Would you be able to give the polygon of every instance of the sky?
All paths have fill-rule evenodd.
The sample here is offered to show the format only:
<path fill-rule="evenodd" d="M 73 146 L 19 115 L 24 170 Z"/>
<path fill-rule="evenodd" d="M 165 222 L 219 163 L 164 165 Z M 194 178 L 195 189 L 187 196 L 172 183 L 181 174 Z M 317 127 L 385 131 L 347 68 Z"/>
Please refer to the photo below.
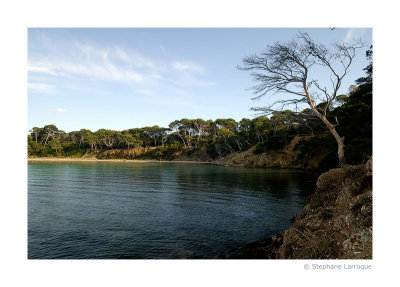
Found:
<path fill-rule="evenodd" d="M 167 127 L 171 121 L 184 118 L 201 118 L 205 119 L 232 118 L 239 122 L 242 118 L 253 118 L 258 115 L 250 108 L 268 104 L 268 97 L 257 101 L 251 99 L 254 95 L 250 89 L 255 84 L 248 72 L 236 69 L 243 57 L 261 52 L 269 45 L 279 42 L 287 42 L 293 40 L 298 32 L 307 32 L 314 40 L 327 45 L 361 39 L 365 43 L 365 47 L 359 50 L 349 73 L 342 84 L 341 93 L 347 93 L 349 86 L 353 84 L 355 79 L 365 75 L 364 69 L 368 64 L 365 53 L 372 43 L 372 28 L 314 28 L 310 29 L 294 28 L 127 28 L 70 28 L 28 28 L 28 129 L 54 123 L 59 129 L 68 132 L 85 128 L 94 131 L 103 128 L 117 130 L 157 125 Z"/>

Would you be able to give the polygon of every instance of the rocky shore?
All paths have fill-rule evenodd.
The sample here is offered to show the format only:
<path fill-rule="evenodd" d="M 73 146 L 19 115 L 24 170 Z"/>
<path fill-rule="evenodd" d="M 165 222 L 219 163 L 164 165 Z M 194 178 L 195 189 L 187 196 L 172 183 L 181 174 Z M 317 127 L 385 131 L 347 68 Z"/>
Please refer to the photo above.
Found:
<path fill-rule="evenodd" d="M 372 158 L 365 165 L 351 166 L 333 169 L 320 175 L 315 193 L 311 196 L 309 204 L 293 218 L 291 227 L 287 230 L 271 237 L 253 242 L 234 250 L 227 251 L 223 258 L 238 259 L 372 259 Z"/>

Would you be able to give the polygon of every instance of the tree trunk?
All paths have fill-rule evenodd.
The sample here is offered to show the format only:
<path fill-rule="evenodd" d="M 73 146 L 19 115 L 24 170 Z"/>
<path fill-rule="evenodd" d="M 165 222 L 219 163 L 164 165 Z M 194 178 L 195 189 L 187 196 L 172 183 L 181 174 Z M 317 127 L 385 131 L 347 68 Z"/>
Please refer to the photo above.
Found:
<path fill-rule="evenodd" d="M 329 130 L 334 137 L 338 145 L 338 159 L 339 161 L 338 166 L 341 167 L 346 165 L 346 162 L 344 154 L 344 143 L 343 138 L 340 137 L 335 128 L 333 124 L 332 124 L 327 120 L 326 116 L 319 113 L 315 106 L 310 94 L 309 94 L 305 80 L 303 83 L 304 91 L 306 92 L 307 98 L 308 103 L 312 110 L 317 116 L 318 118 L 322 120 Z"/>
<path fill-rule="evenodd" d="M 178 132 L 177 133 L 181 139 L 184 144 L 185 148 L 187 145 L 182 135 Z"/>
<path fill-rule="evenodd" d="M 113 151 L 113 145 L 114 143 L 112 139 L 104 139 L 103 141 L 106 146 L 110 148 L 110 146 Z"/>
<path fill-rule="evenodd" d="M 50 133 L 48 133 L 45 140 L 43 145 L 46 145 L 50 135 Z"/>
<path fill-rule="evenodd" d="M 311 131 L 311 136 L 314 137 L 315 136 L 314 133 L 313 129 L 308 125 L 307 121 L 306 120 L 305 124 L 307 128 Z"/>
<path fill-rule="evenodd" d="M 236 142 L 240 152 L 242 151 L 242 148 L 240 143 L 236 138 L 235 140 Z"/>
<path fill-rule="evenodd" d="M 346 162 L 344 154 L 344 139 L 341 137 L 340 137 L 335 128 L 326 118 L 326 117 L 321 116 L 323 117 L 321 118 L 324 123 L 328 128 L 331 133 L 334 137 L 338 145 L 338 153 L 339 167 L 345 166 L 346 164 Z"/>

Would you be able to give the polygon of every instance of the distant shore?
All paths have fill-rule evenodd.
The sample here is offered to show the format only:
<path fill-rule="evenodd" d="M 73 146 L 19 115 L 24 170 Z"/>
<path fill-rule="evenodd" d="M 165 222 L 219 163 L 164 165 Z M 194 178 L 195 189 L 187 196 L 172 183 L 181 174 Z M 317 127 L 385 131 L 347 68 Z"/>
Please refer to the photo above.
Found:
<path fill-rule="evenodd" d="M 196 161 L 173 160 L 172 161 L 166 160 L 145 160 L 123 159 L 108 159 L 86 158 L 50 158 L 44 157 L 42 158 L 28 158 L 28 161 L 33 161 L 64 162 L 133 162 L 142 163 L 151 162 L 155 163 L 164 162 L 189 163 L 201 163 L 206 164 L 204 163 L 210 164 L 210 162 Z"/>

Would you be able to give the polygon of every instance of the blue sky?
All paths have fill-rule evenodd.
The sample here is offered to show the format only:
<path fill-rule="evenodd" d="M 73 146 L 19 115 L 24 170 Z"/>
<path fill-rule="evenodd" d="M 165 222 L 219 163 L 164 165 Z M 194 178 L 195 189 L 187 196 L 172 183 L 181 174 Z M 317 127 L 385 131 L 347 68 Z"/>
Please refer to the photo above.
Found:
<path fill-rule="evenodd" d="M 84 128 L 95 131 L 101 128 L 120 130 L 131 128 L 157 125 L 165 127 L 174 120 L 184 118 L 201 118 L 205 119 L 232 118 L 238 121 L 245 117 L 252 118 L 256 116 L 249 108 L 268 104 L 268 98 L 257 101 L 250 100 L 253 95 L 249 88 L 255 84 L 248 73 L 235 68 L 244 56 L 261 52 L 265 47 L 278 41 L 285 42 L 294 39 L 298 31 L 306 31 L 314 40 L 327 44 L 360 38 L 367 44 L 358 53 L 350 72 L 342 86 L 342 93 L 346 93 L 349 86 L 353 84 L 355 79 L 364 75 L 363 69 L 368 63 L 365 57 L 365 50 L 372 44 L 372 29 L 329 29 L 247 28 L 243 29 L 201 28 L 152 29 L 147 28 L 107 29 L 94 28 L 52 29 L 30 28 L 28 32 L 28 128 L 53 124 L 67 132 Z"/>

